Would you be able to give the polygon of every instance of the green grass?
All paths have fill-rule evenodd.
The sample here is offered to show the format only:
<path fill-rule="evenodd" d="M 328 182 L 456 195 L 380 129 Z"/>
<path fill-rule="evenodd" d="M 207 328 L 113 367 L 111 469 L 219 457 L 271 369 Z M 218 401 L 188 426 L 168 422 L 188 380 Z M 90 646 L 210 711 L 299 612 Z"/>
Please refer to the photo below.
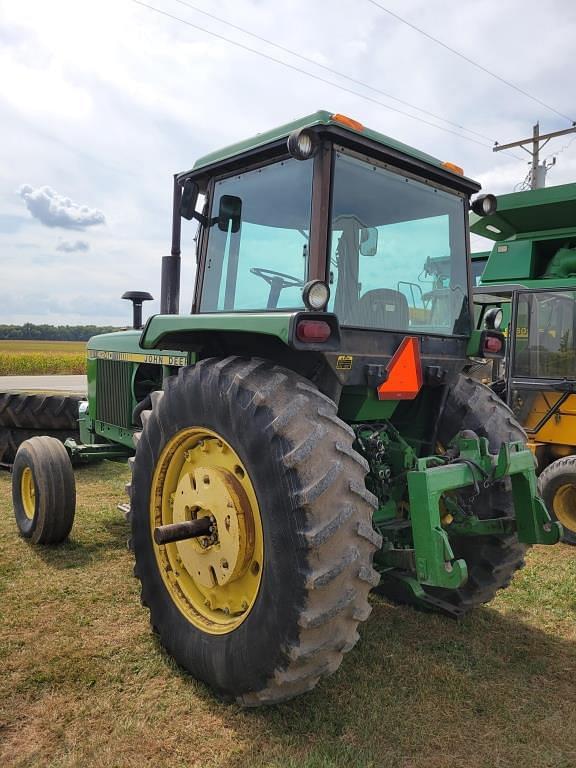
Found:
<path fill-rule="evenodd" d="M 65 374 L 84 374 L 86 369 L 85 358 L 85 342 L 45 341 L 26 341 L 0 340 L 0 376 L 10 375 Z"/>
<path fill-rule="evenodd" d="M 18 537 L 11 513 L 9 475 L 0 474 L 0 765 L 4 768 L 136 767 L 173 768 L 423 768 L 573 768 L 576 764 L 576 549 L 536 547 L 511 588 L 461 623 L 392 605 L 375 596 L 372 616 L 361 630 L 361 640 L 333 677 L 324 680 L 313 693 L 272 709 L 244 711 L 216 699 L 207 688 L 177 669 L 150 634 L 146 612 L 138 602 L 138 584 L 132 576 L 132 558 L 124 546 L 128 532 L 116 505 L 122 499 L 127 473 L 123 465 L 109 463 L 78 470 L 79 510 L 70 543 L 57 548 L 35 549 Z"/>

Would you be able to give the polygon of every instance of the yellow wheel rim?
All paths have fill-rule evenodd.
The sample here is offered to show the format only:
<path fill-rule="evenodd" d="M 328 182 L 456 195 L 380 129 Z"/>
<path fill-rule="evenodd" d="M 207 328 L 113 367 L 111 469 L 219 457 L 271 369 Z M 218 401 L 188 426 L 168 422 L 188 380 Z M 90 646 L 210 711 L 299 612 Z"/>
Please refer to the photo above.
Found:
<path fill-rule="evenodd" d="M 553 510 L 556 517 L 565 527 L 571 531 L 576 531 L 576 483 L 568 483 L 559 487 L 554 496 L 552 504 Z"/>
<path fill-rule="evenodd" d="M 34 518 L 35 510 L 35 487 L 33 475 L 31 470 L 29 467 L 25 467 L 21 476 L 20 487 L 22 503 L 24 511 L 28 519 L 32 520 Z"/>
<path fill-rule="evenodd" d="M 157 464 L 152 483 L 150 507 L 150 520 L 152 541 L 160 573 L 171 598 L 188 621 L 206 633 L 221 635 L 233 631 L 247 618 L 256 600 L 262 576 L 264 551 L 261 517 L 255 492 L 248 473 L 234 449 L 220 435 L 204 427 L 189 427 L 173 436 L 163 450 Z M 215 529 L 212 534 L 164 545 L 156 545 L 153 535 L 155 527 L 205 517 L 212 517 Z"/>

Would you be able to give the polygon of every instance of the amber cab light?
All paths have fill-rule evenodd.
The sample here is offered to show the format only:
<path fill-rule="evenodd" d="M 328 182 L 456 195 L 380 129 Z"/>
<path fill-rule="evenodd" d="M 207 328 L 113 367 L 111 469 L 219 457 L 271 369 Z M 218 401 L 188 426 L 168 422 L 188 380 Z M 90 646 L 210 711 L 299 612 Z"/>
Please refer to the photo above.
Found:
<path fill-rule="evenodd" d="M 336 113 L 331 116 L 332 121 L 334 121 L 346 126 L 347 127 L 359 132 L 364 132 L 364 125 L 358 121 L 354 120 L 354 119 L 340 113 Z"/>
<path fill-rule="evenodd" d="M 296 327 L 296 335 L 299 341 L 306 343 L 321 343 L 327 341 L 331 334 L 331 329 L 328 323 L 324 321 L 303 319 L 299 321 Z"/>
<path fill-rule="evenodd" d="M 484 341 L 484 352 L 492 354 L 497 354 L 501 352 L 503 348 L 503 343 L 502 339 L 496 336 L 487 336 Z"/>
<path fill-rule="evenodd" d="M 446 161 L 442 163 L 442 167 L 455 173 L 462 176 L 464 175 L 464 170 L 459 166 L 451 162 L 447 161 Z"/>

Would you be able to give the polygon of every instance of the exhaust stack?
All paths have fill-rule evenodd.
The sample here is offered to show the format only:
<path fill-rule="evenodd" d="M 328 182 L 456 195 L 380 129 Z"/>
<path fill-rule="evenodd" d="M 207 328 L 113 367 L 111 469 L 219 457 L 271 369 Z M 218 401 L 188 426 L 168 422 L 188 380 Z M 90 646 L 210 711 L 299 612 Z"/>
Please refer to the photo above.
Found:
<path fill-rule="evenodd" d="M 172 231 L 172 242 L 171 255 L 162 257 L 160 310 L 160 314 L 178 314 L 179 310 L 180 276 L 181 258 L 180 242 L 181 238 L 181 221 L 180 208 L 182 189 L 174 175 L 173 208 Z"/>

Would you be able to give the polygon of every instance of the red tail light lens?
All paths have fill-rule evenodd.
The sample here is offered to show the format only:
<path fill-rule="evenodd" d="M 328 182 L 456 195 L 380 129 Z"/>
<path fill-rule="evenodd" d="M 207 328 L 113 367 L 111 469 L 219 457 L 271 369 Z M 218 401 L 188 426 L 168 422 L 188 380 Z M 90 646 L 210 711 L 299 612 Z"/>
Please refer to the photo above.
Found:
<path fill-rule="evenodd" d="M 503 349 L 503 342 L 501 338 L 494 336 L 487 336 L 484 341 L 484 352 L 492 354 L 496 354 L 500 353 Z"/>
<path fill-rule="evenodd" d="M 306 343 L 321 343 L 327 341 L 331 334 L 331 329 L 329 324 L 325 321 L 311 320 L 307 320 L 303 319 L 298 322 L 296 329 L 296 335 L 299 341 Z"/>

